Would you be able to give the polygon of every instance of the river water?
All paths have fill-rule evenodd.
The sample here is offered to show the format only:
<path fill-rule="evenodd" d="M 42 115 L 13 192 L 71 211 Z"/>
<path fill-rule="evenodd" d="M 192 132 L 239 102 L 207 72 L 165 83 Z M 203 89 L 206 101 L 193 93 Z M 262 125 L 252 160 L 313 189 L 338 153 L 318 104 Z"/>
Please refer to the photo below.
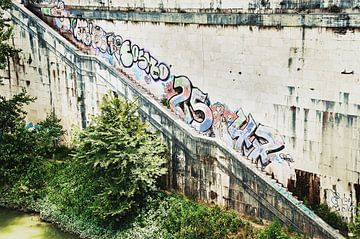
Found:
<path fill-rule="evenodd" d="M 67 233 L 65 233 L 48 223 L 42 222 L 37 214 L 32 214 L 26 213 L 0 208 L 0 239 L 74 239 L 79 238 Z"/>

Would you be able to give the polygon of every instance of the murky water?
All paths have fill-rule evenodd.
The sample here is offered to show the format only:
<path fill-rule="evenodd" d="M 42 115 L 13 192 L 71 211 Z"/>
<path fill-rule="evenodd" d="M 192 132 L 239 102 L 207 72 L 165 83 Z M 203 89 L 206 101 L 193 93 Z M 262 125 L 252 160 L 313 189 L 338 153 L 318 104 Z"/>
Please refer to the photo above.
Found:
<path fill-rule="evenodd" d="M 0 239 L 76 239 L 77 237 L 63 232 L 55 227 L 48 223 L 42 222 L 36 214 L 29 214 L 7 209 L 0 208 Z"/>

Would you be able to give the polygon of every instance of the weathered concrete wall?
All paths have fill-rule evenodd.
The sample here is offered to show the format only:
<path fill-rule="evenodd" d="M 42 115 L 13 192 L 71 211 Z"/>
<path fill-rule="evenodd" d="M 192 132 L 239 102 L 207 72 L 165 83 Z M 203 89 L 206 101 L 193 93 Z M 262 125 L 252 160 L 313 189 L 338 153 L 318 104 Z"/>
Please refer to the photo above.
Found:
<path fill-rule="evenodd" d="M 222 140 L 200 135 L 163 106 L 158 98 L 148 90 L 135 78 L 108 64 L 100 57 L 89 57 L 83 54 L 72 46 L 58 34 L 48 27 L 28 11 L 16 3 L 12 12 L 13 20 L 17 25 L 15 31 L 25 30 L 23 35 L 30 35 L 41 43 L 40 48 L 49 48 L 49 59 L 60 58 L 58 62 L 70 71 L 81 77 L 76 78 L 76 85 L 81 85 L 82 98 L 87 116 L 94 106 L 94 113 L 96 113 L 96 105 L 99 95 L 103 94 L 106 88 L 110 89 L 131 100 L 137 98 L 141 106 L 141 113 L 153 127 L 161 131 L 164 138 L 172 150 L 171 174 L 168 180 L 169 185 L 188 195 L 192 195 L 209 202 L 213 201 L 222 205 L 227 205 L 242 212 L 265 218 L 279 217 L 283 221 L 299 230 L 306 232 L 310 236 L 325 238 L 339 238 L 338 234 L 297 200 L 279 184 L 265 175 L 239 153 L 226 146 Z M 23 44 L 24 54 L 31 54 L 31 48 L 25 40 Z M 67 74 L 59 75 L 59 81 L 66 82 Z M 34 75 L 32 80 L 38 83 L 42 77 Z M 65 119 L 66 115 L 62 111 L 61 117 Z M 58 96 L 64 96 L 61 92 Z M 72 120 L 80 120 L 76 117 Z M 76 112 L 82 111 L 78 108 Z"/>
<path fill-rule="evenodd" d="M 224 23 L 220 25 L 215 21 L 212 27 L 204 24 L 196 16 L 186 24 L 173 24 L 180 19 L 186 19 L 187 13 L 155 13 L 133 14 L 131 21 L 115 20 L 101 20 L 108 12 L 93 12 L 89 15 L 81 14 L 91 20 L 70 19 L 61 17 L 76 17 L 81 11 L 74 12 L 65 10 L 65 4 L 59 4 L 54 7 L 41 9 L 44 14 L 59 17 L 47 19 L 66 37 L 84 51 L 101 56 L 105 61 L 125 71 L 156 96 L 169 102 L 170 108 L 197 130 L 220 139 L 231 148 L 235 148 L 262 166 L 280 182 L 291 189 L 300 198 L 306 197 L 315 203 L 326 202 L 350 222 L 360 201 L 359 178 L 360 138 L 360 111 L 359 56 L 359 22 L 340 15 L 321 15 L 311 28 L 295 24 L 287 17 L 296 15 L 280 14 L 277 21 L 257 21 L 250 27 L 246 22 L 235 26 Z M 202 15 L 211 22 L 211 13 Z M 116 16 L 130 16 L 124 12 L 118 12 Z M 301 180 L 294 184 L 295 172 Z M 173 23 L 169 25 L 167 20 L 161 21 L 163 15 Z M 229 20 L 237 14 L 225 14 Z M 196 109 L 203 112 L 199 115 L 195 114 Z M 278 14 L 269 14 L 269 19 Z M 356 19 L 357 15 L 353 13 L 352 18 Z"/>
<path fill-rule="evenodd" d="M 271 10 L 282 9 L 300 10 L 311 9 L 323 9 L 330 8 L 335 6 L 339 8 L 360 8 L 360 0 L 240 0 L 242 1 L 236 0 L 125 0 L 121 1 L 109 0 L 68 0 L 66 4 L 73 6 L 80 6 L 116 8 L 131 8 L 154 9 L 172 9 L 181 11 L 182 10 L 194 10 L 201 11 L 213 9 L 214 10 L 236 10 L 244 12 L 245 11 Z M 51 3 L 54 0 L 45 0 L 43 1 L 39 0 L 44 3 L 47 2 Z"/>
<path fill-rule="evenodd" d="M 9 97 L 20 92 L 24 87 L 30 96 L 37 97 L 36 102 L 24 107 L 28 113 L 27 122 L 36 123 L 45 119 L 47 114 L 52 111 L 56 113 L 61 119 L 67 135 L 66 140 L 70 139 L 71 131 L 74 127 L 81 127 L 87 124 L 89 116 L 98 113 L 98 104 L 104 92 L 103 87 L 99 84 L 94 83 L 93 73 L 85 70 L 84 62 L 77 58 L 65 58 L 59 50 L 64 48 L 63 42 L 56 41 L 50 35 L 45 40 L 43 35 L 45 28 L 30 20 L 20 12 L 13 11 L 13 14 L 18 14 L 23 22 L 19 23 L 17 18 L 13 18 L 16 26 L 12 39 L 12 44 L 17 48 L 22 50 L 19 54 L 9 60 L 7 69 L 0 74 L 3 76 L 3 85 L 0 86 L 0 94 Z M 52 45 L 47 44 L 52 41 Z"/>

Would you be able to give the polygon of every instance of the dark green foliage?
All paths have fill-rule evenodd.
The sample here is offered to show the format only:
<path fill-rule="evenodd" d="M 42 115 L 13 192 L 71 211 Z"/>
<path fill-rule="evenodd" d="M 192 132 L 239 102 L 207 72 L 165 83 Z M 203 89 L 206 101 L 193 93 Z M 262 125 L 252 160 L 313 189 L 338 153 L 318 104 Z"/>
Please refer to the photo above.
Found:
<path fill-rule="evenodd" d="M 55 112 L 54 114 L 53 112 L 49 114 L 45 120 L 36 125 L 37 145 L 38 145 L 37 150 L 37 154 L 47 158 L 52 158 L 56 151 L 60 150 L 60 140 L 62 136 L 63 136 L 65 132 L 62 127 L 60 123 L 61 120 L 56 117 Z"/>
<path fill-rule="evenodd" d="M 331 211 L 327 204 L 314 205 L 310 205 L 307 201 L 306 198 L 304 201 L 305 205 L 306 205 L 314 211 L 317 215 L 334 228 L 339 230 L 341 234 L 345 235 L 345 237 L 348 233 L 348 227 L 346 222 L 344 222 L 340 215 L 337 212 Z"/>
<path fill-rule="evenodd" d="M 95 189 L 96 189 L 97 182 L 93 175 L 93 171 L 88 167 L 84 167 L 73 160 L 69 157 L 56 165 L 54 175 L 47 188 L 47 193 L 50 203 L 56 205 L 59 211 L 64 214 L 73 214 L 79 217 L 88 218 L 86 219 L 94 218 L 92 208 L 94 202 L 93 198 L 96 193 Z"/>
<path fill-rule="evenodd" d="M 323 220 L 336 229 L 340 229 L 339 230 L 343 235 L 347 235 L 348 231 L 347 225 L 342 219 L 339 214 L 333 211 L 325 204 L 320 204 L 314 208 L 315 213 L 320 216 Z"/>
<path fill-rule="evenodd" d="M 161 99 L 161 102 L 165 107 L 170 108 L 169 102 L 167 98 L 166 99 L 165 97 Z"/>
<path fill-rule="evenodd" d="M 360 210 L 358 210 L 358 211 L 355 218 L 354 222 L 349 225 L 349 229 L 352 234 L 353 234 L 354 238 L 360 238 Z"/>
<path fill-rule="evenodd" d="M 281 224 L 279 220 L 277 219 L 275 219 L 270 225 L 261 231 L 258 238 L 261 239 L 289 239 L 291 238 L 288 234 L 284 232 Z"/>
<path fill-rule="evenodd" d="M 137 208 L 147 193 L 156 189 L 156 179 L 166 172 L 165 166 L 167 151 L 157 135 L 148 131 L 148 126 L 142 122 L 137 114 L 137 105 L 116 97 L 105 98 L 101 108 L 101 115 L 95 117 L 90 125 L 86 129 L 79 133 L 78 137 L 74 144 L 75 148 L 74 163 L 81 166 L 82 169 L 88 173 L 86 180 L 90 178 L 93 182 L 91 190 L 94 194 L 91 199 L 92 201 L 91 208 L 94 214 L 106 220 L 118 219 L 125 216 L 129 212 L 137 209 Z"/>
<path fill-rule="evenodd" d="M 27 113 L 23 109 L 24 105 L 27 105 L 34 101 L 35 99 L 26 94 L 24 89 L 21 93 L 14 95 L 11 99 L 7 99 L 1 95 L 0 98 L 0 137 L 6 134 L 11 134 L 18 127 L 23 125 L 23 121 Z"/>
<path fill-rule="evenodd" d="M 22 91 L 21 93 L 14 96 L 10 99 L 0 96 L 0 168 L 0 185 L 4 185 L 13 181 L 13 176 L 19 176 L 19 172 L 24 172 L 28 167 L 28 163 L 35 157 L 33 143 L 36 139 L 33 133 L 25 129 L 24 119 L 26 115 L 22 108 L 24 106 L 35 100 L 27 95 L 25 91 Z"/>
<path fill-rule="evenodd" d="M 0 96 L 0 188 L 4 193 L 4 197 L 11 196 L 16 200 L 12 200 L 14 204 L 25 206 L 31 203 L 27 202 L 35 202 L 41 195 L 48 177 L 51 164 L 48 159 L 49 152 L 54 152 L 58 146 L 52 143 L 59 140 L 63 132 L 59 122 L 53 114 L 49 115 L 47 119 L 34 128 L 27 129 L 24 120 L 26 113 L 22 107 L 36 100 L 28 95 L 23 91 L 10 99 Z"/>
<path fill-rule="evenodd" d="M 12 56 L 19 51 L 15 49 L 11 46 L 8 43 L 8 39 L 9 40 L 12 34 L 12 28 L 10 24 L 10 20 L 7 15 L 6 17 L 5 15 L 5 11 L 11 8 L 11 0 L 1 0 L 0 3 L 0 70 L 5 68 L 5 67 L 7 63 L 8 57 Z"/>
<path fill-rule="evenodd" d="M 217 206 L 207 207 L 197 203 L 195 203 L 181 196 L 172 195 L 163 198 L 167 203 L 168 208 L 167 211 L 167 217 L 163 219 L 164 223 L 164 227 L 172 236 L 172 238 L 185 238 L 189 239 L 202 238 L 206 238 L 210 239 L 214 238 L 228 238 L 235 235 L 245 227 L 245 223 L 233 212 L 227 211 L 228 212 L 223 211 Z"/>

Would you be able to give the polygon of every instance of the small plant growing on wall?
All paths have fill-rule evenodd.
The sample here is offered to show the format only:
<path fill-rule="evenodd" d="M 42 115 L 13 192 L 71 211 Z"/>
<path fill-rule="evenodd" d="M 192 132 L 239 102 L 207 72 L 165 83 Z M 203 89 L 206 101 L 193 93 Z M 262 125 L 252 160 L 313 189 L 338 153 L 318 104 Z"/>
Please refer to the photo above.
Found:
<path fill-rule="evenodd" d="M 160 103 L 169 109 L 170 108 L 169 101 L 164 97 L 163 97 L 160 102 L 162 102 Z"/>

